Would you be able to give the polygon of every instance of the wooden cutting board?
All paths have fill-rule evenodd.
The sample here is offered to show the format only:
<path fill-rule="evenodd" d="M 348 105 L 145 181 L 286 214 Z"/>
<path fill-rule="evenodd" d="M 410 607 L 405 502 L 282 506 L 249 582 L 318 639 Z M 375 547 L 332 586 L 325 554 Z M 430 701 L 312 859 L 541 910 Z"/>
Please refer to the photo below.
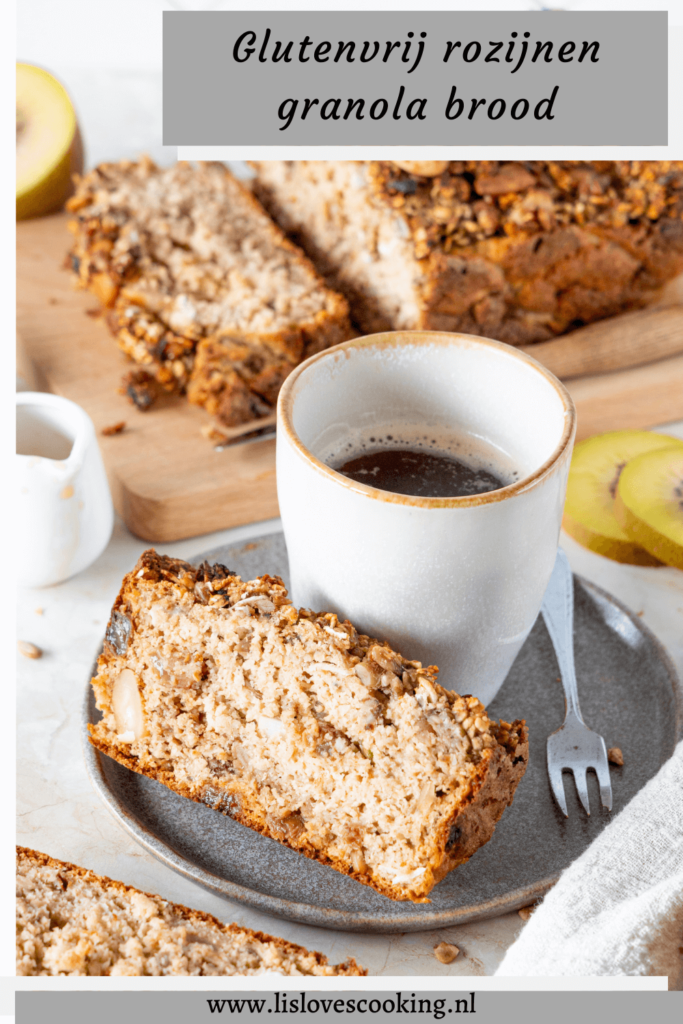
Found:
<path fill-rule="evenodd" d="M 97 301 L 89 294 L 74 290 L 63 260 L 70 243 L 64 214 L 17 224 L 17 324 L 26 350 L 45 388 L 75 401 L 89 413 L 97 430 L 115 505 L 133 534 L 155 543 L 168 542 L 278 515 L 275 480 L 275 440 L 256 440 L 217 450 L 199 433 L 208 420 L 203 411 L 178 398 L 164 396 L 145 414 L 137 410 L 116 390 L 131 364 L 117 348 L 103 321 L 95 316 Z M 683 354 L 643 366 L 566 381 L 578 410 L 578 435 L 580 439 L 602 431 L 630 427 L 648 427 L 683 418 Z M 127 428 L 116 436 L 102 436 L 101 429 L 123 420 Z"/>

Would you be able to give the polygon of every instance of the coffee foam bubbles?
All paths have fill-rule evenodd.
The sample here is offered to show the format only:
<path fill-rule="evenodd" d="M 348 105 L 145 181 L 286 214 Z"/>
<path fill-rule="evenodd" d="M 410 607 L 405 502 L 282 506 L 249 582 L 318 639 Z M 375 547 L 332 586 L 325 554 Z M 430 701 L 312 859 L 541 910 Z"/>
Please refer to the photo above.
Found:
<path fill-rule="evenodd" d="M 317 457 L 331 468 L 335 469 L 353 459 L 378 449 L 403 449 L 456 458 L 471 468 L 487 470 L 502 480 L 505 486 L 515 483 L 520 477 L 520 472 L 509 454 L 483 438 L 447 427 L 413 426 L 398 423 L 394 425 L 346 428 L 343 438 L 327 439 L 316 452 Z"/>

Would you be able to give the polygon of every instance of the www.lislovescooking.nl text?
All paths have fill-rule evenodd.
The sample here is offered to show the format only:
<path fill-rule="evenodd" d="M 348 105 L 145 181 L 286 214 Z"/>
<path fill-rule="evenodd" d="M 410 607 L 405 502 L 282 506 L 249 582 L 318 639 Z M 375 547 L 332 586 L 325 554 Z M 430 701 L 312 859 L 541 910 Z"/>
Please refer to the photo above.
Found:
<path fill-rule="evenodd" d="M 352 1014 L 387 1015 L 408 1014 L 412 1016 L 424 1015 L 440 1021 L 448 1014 L 459 1013 L 475 1013 L 475 992 L 469 992 L 466 997 L 461 994 L 448 997 L 412 993 L 408 995 L 401 992 L 342 995 L 335 993 L 329 996 L 315 993 L 273 992 L 260 997 L 256 996 L 243 998 L 206 999 L 210 1013 L 245 1016 L 259 1016 L 263 1014 L 316 1015 L 321 1013 L 327 1016 Z"/>

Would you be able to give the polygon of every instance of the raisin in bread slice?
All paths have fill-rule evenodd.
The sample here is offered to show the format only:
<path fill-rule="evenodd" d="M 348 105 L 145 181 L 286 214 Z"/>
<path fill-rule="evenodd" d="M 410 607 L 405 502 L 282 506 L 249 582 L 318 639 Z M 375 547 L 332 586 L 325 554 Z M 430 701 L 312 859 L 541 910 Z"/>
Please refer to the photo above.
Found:
<path fill-rule="evenodd" d="M 352 958 L 340 965 L 330 965 L 323 955 L 258 932 L 226 924 L 209 914 L 187 908 L 30 849 L 17 847 L 17 976 L 51 975 L 106 976 L 258 975 L 268 973 L 287 975 L 365 975 Z"/>
<path fill-rule="evenodd" d="M 149 159 L 99 165 L 81 180 L 67 206 L 74 216 L 70 226 L 75 238 L 70 258 L 80 286 L 93 291 L 109 310 L 107 321 L 124 352 L 152 373 L 168 391 L 187 392 L 189 400 L 205 408 L 222 424 L 229 427 L 271 414 L 282 380 L 304 357 L 352 336 L 346 300 L 326 287 L 308 259 L 278 228 L 250 192 L 220 163 L 193 166 L 185 162 L 160 170 Z"/>
<path fill-rule="evenodd" d="M 91 743 L 118 762 L 352 877 L 395 900 L 424 901 L 435 884 L 489 840 L 526 767 L 528 750 L 526 724 L 490 721 L 480 701 L 444 690 L 436 682 L 437 669 L 407 660 L 384 643 L 358 633 L 351 623 L 293 607 L 280 578 L 265 576 L 246 583 L 222 565 L 196 567 L 149 550 L 125 578 L 112 613 L 93 685 L 102 720 L 91 729 Z"/>

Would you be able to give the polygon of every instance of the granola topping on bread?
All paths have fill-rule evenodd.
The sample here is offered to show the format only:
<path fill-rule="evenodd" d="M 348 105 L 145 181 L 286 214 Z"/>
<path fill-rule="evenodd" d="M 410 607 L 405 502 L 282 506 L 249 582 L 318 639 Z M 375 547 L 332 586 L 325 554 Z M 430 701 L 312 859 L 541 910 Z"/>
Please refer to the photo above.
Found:
<path fill-rule="evenodd" d="M 535 234 L 574 224 L 580 226 L 593 225 L 609 231 L 637 225 L 646 230 L 662 217 L 671 222 L 666 230 L 683 236 L 683 161 L 528 161 L 523 164 L 503 161 L 451 161 L 429 180 L 419 180 L 420 171 L 412 171 L 405 165 L 382 162 L 368 163 L 368 179 L 375 193 L 392 208 L 401 211 L 415 232 L 416 256 L 423 257 L 437 246 L 447 252 L 493 237 L 512 237 L 522 234 Z M 401 187 L 400 182 L 415 184 L 411 191 Z"/>

